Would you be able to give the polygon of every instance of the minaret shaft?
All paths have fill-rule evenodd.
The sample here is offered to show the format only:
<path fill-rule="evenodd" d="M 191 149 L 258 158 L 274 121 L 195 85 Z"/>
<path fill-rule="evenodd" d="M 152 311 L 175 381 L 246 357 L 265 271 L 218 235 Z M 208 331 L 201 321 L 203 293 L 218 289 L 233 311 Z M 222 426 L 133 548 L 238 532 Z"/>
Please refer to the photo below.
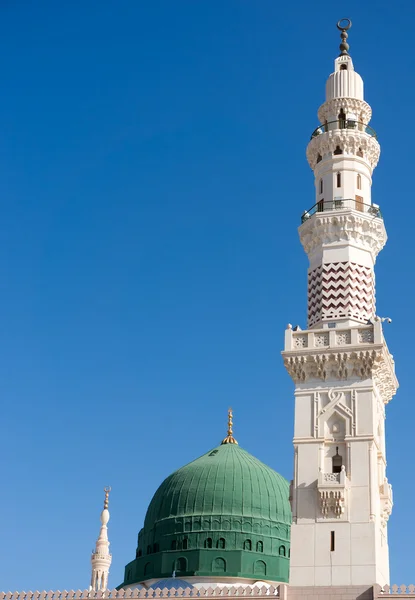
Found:
<path fill-rule="evenodd" d="M 287 328 L 283 355 L 285 365 L 295 384 L 294 471 L 291 492 L 293 519 L 291 536 L 290 584 L 301 586 L 371 585 L 389 583 L 389 563 L 387 533 L 387 521 L 392 509 L 392 489 L 386 477 L 384 406 L 393 396 L 397 387 L 393 360 L 384 341 L 381 320 L 376 316 L 374 267 L 378 252 L 383 248 L 387 238 L 379 207 L 371 202 L 372 175 L 381 151 L 375 132 L 369 125 L 371 110 L 363 96 L 363 80 L 354 70 L 343 28 L 340 58 L 335 59 L 335 70 L 326 84 L 326 100 L 319 110 L 320 125 L 313 133 L 307 148 L 307 157 L 315 176 L 315 205 L 303 214 L 299 232 L 301 242 L 309 258 L 308 281 L 308 331 Z"/>
<path fill-rule="evenodd" d="M 105 495 L 104 508 L 101 514 L 101 526 L 99 536 L 97 540 L 95 549 L 91 556 L 92 573 L 91 574 L 90 590 L 95 591 L 105 591 L 108 587 L 108 579 L 112 556 L 109 551 L 110 543 L 108 539 L 108 529 L 107 524 L 109 520 L 110 516 L 108 509 L 110 487 L 105 487 Z"/>

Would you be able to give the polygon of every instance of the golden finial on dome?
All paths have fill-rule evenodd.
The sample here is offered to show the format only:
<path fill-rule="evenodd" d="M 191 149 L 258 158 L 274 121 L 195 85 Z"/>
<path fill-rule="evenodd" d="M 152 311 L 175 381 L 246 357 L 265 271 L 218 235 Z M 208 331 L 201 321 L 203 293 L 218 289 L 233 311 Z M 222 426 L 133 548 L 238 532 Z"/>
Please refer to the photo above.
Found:
<path fill-rule="evenodd" d="M 106 486 L 104 489 L 105 495 L 104 506 L 104 510 L 107 509 L 108 509 L 109 501 L 109 494 L 111 490 L 111 488 L 110 486 Z"/>
<path fill-rule="evenodd" d="M 228 428 L 227 435 L 222 442 L 222 444 L 239 444 L 233 436 L 233 412 L 231 408 L 229 408 L 228 413 Z"/>

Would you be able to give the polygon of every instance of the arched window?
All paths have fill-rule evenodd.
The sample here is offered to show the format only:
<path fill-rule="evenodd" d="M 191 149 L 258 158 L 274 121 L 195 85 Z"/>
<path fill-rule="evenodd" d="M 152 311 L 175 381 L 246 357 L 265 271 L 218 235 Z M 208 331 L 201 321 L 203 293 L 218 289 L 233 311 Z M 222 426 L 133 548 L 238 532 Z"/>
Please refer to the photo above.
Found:
<path fill-rule="evenodd" d="M 318 154 L 316 162 L 318 163 L 321 162 L 322 158 L 323 157 L 319 154 Z"/>
<path fill-rule="evenodd" d="M 152 573 L 153 571 L 153 564 L 151 562 L 147 562 L 144 568 L 144 575 L 148 575 Z"/>
<path fill-rule="evenodd" d="M 347 70 L 347 64 L 341 64 L 340 66 L 340 70 Z"/>
<path fill-rule="evenodd" d="M 226 571 L 226 561 L 222 558 L 217 558 L 213 560 L 212 565 L 212 571 L 215 572 L 222 572 L 222 573 Z"/>
<path fill-rule="evenodd" d="M 174 539 L 171 543 L 171 550 L 176 550 L 177 548 L 177 541 L 175 540 Z"/>
<path fill-rule="evenodd" d="M 248 539 L 244 541 L 244 550 L 247 550 L 251 551 L 252 549 L 252 543 L 250 539 Z"/>
<path fill-rule="evenodd" d="M 363 153 L 362 148 L 358 148 L 360 149 L 357 152 L 357 156 L 364 158 L 363 157 Z"/>
<path fill-rule="evenodd" d="M 335 473 L 339 473 L 341 472 L 342 464 L 342 456 L 338 454 L 340 453 L 338 451 L 338 447 L 336 447 L 336 453 L 332 458 L 332 472 Z"/>
<path fill-rule="evenodd" d="M 186 537 L 183 541 L 183 542 L 182 546 L 183 550 L 187 550 L 188 548 L 188 540 Z"/>
<path fill-rule="evenodd" d="M 224 538 L 220 538 L 217 542 L 217 548 L 220 549 L 224 549 L 225 547 L 225 540 Z"/>
<path fill-rule="evenodd" d="M 147 554 L 150 554 L 151 552 L 151 547 L 149 544 L 147 547 Z"/>
<path fill-rule="evenodd" d="M 153 552 L 155 553 L 159 552 L 159 544 L 157 543 L 156 542 L 153 546 Z"/>
<path fill-rule="evenodd" d="M 339 147 L 341 146 L 336 146 L 336 147 L 333 153 L 335 155 L 341 155 L 343 154 L 343 150 Z"/>
<path fill-rule="evenodd" d="M 319 193 L 322 194 L 323 192 L 323 179 L 320 179 L 319 184 Z"/>
<path fill-rule="evenodd" d="M 346 116 L 343 109 L 341 109 L 338 116 L 339 124 L 339 128 L 342 129 L 346 127 Z"/>
<path fill-rule="evenodd" d="M 142 550 L 140 549 L 136 551 L 136 558 L 140 558 L 142 555 Z"/>
<path fill-rule="evenodd" d="M 286 556 L 286 547 L 283 545 L 282 544 L 279 548 L 279 555 L 282 556 Z"/>
<path fill-rule="evenodd" d="M 204 547 L 207 548 L 212 548 L 212 538 L 207 538 L 204 543 Z"/>
<path fill-rule="evenodd" d="M 182 557 L 181 557 L 176 560 L 175 567 L 176 572 L 180 572 L 182 573 L 187 571 L 187 562 L 186 558 Z"/>
<path fill-rule="evenodd" d="M 254 563 L 254 573 L 258 575 L 266 575 L 266 564 L 264 561 L 260 560 L 259 560 Z"/>
<path fill-rule="evenodd" d="M 361 190 L 362 188 L 361 189 L 362 182 L 361 175 L 359 174 L 357 174 L 357 189 Z"/>
<path fill-rule="evenodd" d="M 262 541 L 258 541 L 256 545 L 256 551 L 259 552 L 263 552 L 263 543 Z"/>
<path fill-rule="evenodd" d="M 337 173 L 336 176 L 336 186 L 337 188 L 341 187 L 341 173 Z"/>

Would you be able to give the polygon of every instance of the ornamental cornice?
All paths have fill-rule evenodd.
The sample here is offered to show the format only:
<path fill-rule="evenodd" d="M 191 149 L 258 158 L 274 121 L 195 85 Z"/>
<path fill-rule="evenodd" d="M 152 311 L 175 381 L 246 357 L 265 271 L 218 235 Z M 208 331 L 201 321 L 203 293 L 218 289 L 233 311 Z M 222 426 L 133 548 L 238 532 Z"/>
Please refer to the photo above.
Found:
<path fill-rule="evenodd" d="M 323 132 L 311 139 L 307 147 L 307 159 L 311 168 L 314 170 L 319 156 L 323 157 L 328 154 L 332 154 L 339 146 L 345 155 L 357 156 L 358 152 L 362 152 L 364 157 L 368 162 L 373 170 L 376 166 L 379 160 L 380 154 L 380 146 L 375 137 L 356 129 L 335 129 L 327 132 Z"/>
<path fill-rule="evenodd" d="M 350 209 L 342 209 L 332 213 L 316 213 L 302 224 L 299 228 L 300 241 L 307 255 L 310 256 L 316 248 L 325 245 L 340 242 L 354 243 L 358 246 L 373 253 L 374 259 L 385 244 L 387 239 L 386 231 L 383 222 L 380 218 L 375 218 L 369 213 L 363 213 Z"/>
<path fill-rule="evenodd" d="M 331 379 L 344 381 L 352 377 L 356 377 L 362 380 L 372 378 L 384 403 L 388 403 L 396 393 L 398 385 L 394 370 L 393 361 L 385 344 L 378 344 L 366 349 L 360 347 L 350 348 L 346 351 L 333 352 L 329 349 L 321 351 L 314 349 L 298 351 L 286 351 L 282 353 L 285 367 L 295 383 L 304 383 L 312 379 L 320 379 L 324 381 Z"/>
<path fill-rule="evenodd" d="M 341 108 L 346 115 L 352 113 L 356 115 L 358 121 L 368 125 L 372 115 L 372 110 L 369 104 L 363 100 L 352 98 L 342 98 L 334 98 L 322 104 L 318 110 L 318 117 L 321 123 L 328 121 L 335 115 L 339 115 Z"/>

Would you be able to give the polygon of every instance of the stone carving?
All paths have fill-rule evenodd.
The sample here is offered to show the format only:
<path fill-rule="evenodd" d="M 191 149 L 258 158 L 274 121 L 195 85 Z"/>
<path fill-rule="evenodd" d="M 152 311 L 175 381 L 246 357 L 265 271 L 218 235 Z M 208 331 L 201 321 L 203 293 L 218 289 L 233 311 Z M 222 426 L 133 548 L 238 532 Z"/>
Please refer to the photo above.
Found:
<path fill-rule="evenodd" d="M 344 512 L 345 508 L 345 494 L 343 489 L 336 490 L 330 489 L 332 490 L 320 490 L 320 506 L 322 515 L 325 517 L 335 516 L 339 519 Z"/>
<path fill-rule="evenodd" d="M 229 598 L 236 597 L 242 597 L 259 598 L 272 596 L 279 597 L 279 586 L 251 585 L 247 586 L 225 586 L 211 587 L 207 582 L 206 587 L 198 588 L 194 587 L 176 588 L 158 588 L 154 589 L 150 588 L 132 589 L 114 589 L 102 591 L 80 590 L 59 591 L 11 592 L 0 592 L 0 600 L 70 600 L 117 599 L 136 599 L 143 598 L 156 600 L 156 599 L 172 597 L 177 598 L 206 598 L 221 597 L 225 596 Z"/>
<path fill-rule="evenodd" d="M 297 348 L 305 348 L 308 346 L 307 335 L 298 335 L 300 336 L 295 336 L 294 341 L 294 347 Z"/>
<path fill-rule="evenodd" d="M 340 473 L 324 473 L 324 481 L 327 482 L 335 482 L 339 483 L 340 481 Z"/>
<path fill-rule="evenodd" d="M 297 354 L 293 351 L 283 353 L 285 367 L 295 383 L 302 383 L 312 378 L 325 380 L 329 377 L 339 380 L 345 379 L 350 376 L 356 376 L 362 379 L 372 378 L 384 403 L 388 403 L 396 392 L 397 386 L 393 362 L 386 347 L 382 346 L 374 346 L 373 349 L 358 351 L 354 350 L 334 352 L 327 348 L 327 351 L 309 350 L 305 349 L 303 354 Z"/>
<path fill-rule="evenodd" d="M 321 246 L 341 242 L 349 242 L 355 244 L 365 250 L 369 250 L 375 258 L 385 244 L 387 239 L 385 228 L 382 220 L 373 218 L 369 213 L 362 213 L 358 215 L 351 209 L 345 209 L 338 213 L 329 215 L 322 213 L 317 213 L 303 223 L 299 230 L 300 240 L 306 253 L 310 257 L 316 248 L 321 248 Z"/>
<path fill-rule="evenodd" d="M 352 98 L 334 98 L 321 105 L 318 111 L 318 117 L 322 125 L 326 120 L 329 121 L 333 120 L 333 115 L 338 115 L 343 108 L 346 115 L 351 113 L 356 115 L 358 121 L 368 125 L 372 115 L 372 110 L 368 103 L 363 100 Z"/>
<path fill-rule="evenodd" d="M 325 333 L 321 334 L 315 334 L 314 339 L 315 347 L 324 347 L 329 346 L 329 335 L 328 333 Z"/>
<path fill-rule="evenodd" d="M 380 491 L 381 513 L 381 522 L 383 527 L 385 527 L 392 511 L 393 504 L 392 487 L 388 482 L 387 478 L 385 478 L 383 483 L 380 487 L 379 493 Z"/>
<path fill-rule="evenodd" d="M 359 343 L 373 343 L 373 329 L 364 329 L 358 331 L 358 339 Z"/>
<path fill-rule="evenodd" d="M 343 345 L 347 345 L 351 343 L 351 333 L 349 329 L 348 331 L 340 332 L 336 332 L 335 341 L 336 339 L 336 345 L 343 346 Z"/>
<path fill-rule="evenodd" d="M 310 167 L 314 170 L 317 164 L 318 157 L 333 153 L 338 145 L 345 154 L 356 156 L 359 151 L 363 151 L 365 157 L 373 170 L 379 161 L 380 151 L 380 146 L 375 137 L 371 136 L 364 132 L 357 129 L 334 129 L 323 133 L 311 139 L 307 147 L 307 157 Z"/>

